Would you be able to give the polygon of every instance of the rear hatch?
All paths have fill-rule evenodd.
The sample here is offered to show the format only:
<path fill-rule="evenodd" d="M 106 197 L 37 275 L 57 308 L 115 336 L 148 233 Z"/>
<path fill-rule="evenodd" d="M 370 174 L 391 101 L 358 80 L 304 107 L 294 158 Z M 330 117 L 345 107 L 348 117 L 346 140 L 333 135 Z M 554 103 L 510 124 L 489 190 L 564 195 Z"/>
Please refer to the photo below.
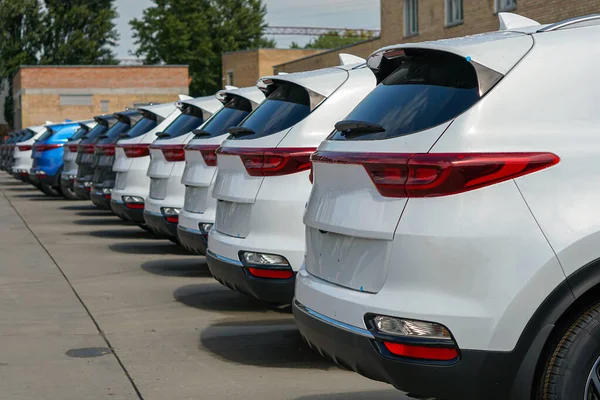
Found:
<path fill-rule="evenodd" d="M 276 175 L 278 167 L 269 170 L 268 161 L 279 163 L 283 157 L 294 160 L 288 165 L 303 164 L 302 158 L 309 159 L 306 153 L 278 155 L 271 152 L 265 155 L 265 149 L 275 149 L 297 123 L 302 121 L 348 79 L 348 72 L 341 67 L 328 69 L 262 79 L 259 84 L 267 96 L 265 100 L 237 127 L 229 130 L 231 134 L 218 151 L 218 172 L 212 194 L 219 202 L 216 218 L 215 229 L 226 235 L 243 238 L 249 233 L 251 207 L 257 196 L 265 175 Z"/>
<path fill-rule="evenodd" d="M 184 209 L 196 213 L 203 213 L 206 209 L 210 188 L 217 171 L 217 160 L 216 151 L 228 133 L 228 128 L 237 126 L 242 120 L 264 100 L 264 96 L 256 87 L 251 88 L 226 90 L 220 92 L 216 95 L 224 105 L 202 128 L 194 131 L 195 135 L 185 148 L 185 168 L 182 178 L 182 182 L 186 187 Z"/>
<path fill-rule="evenodd" d="M 70 140 L 69 139 L 65 146 L 63 158 L 65 164 L 64 171 L 69 171 L 72 169 L 76 168 L 76 162 L 78 147 L 78 145 L 82 138 L 90 131 L 90 127 L 86 124 L 80 123 L 80 127 Z"/>
<path fill-rule="evenodd" d="M 147 174 L 151 179 L 149 197 L 160 200 L 166 198 L 168 181 L 176 162 L 185 162 L 185 154 L 184 147 L 194 135 L 192 131 L 198 128 L 223 106 L 213 95 L 179 102 L 178 107 L 182 113 L 163 131 L 157 134 L 157 138 L 150 147 L 150 155 L 151 159 Z"/>
<path fill-rule="evenodd" d="M 304 216 L 307 239 L 306 269 L 310 273 L 332 283 L 364 292 L 378 292 L 384 284 L 395 230 L 412 189 L 407 186 L 408 160 L 418 153 L 427 153 L 456 117 L 471 108 L 509 72 L 531 49 L 533 42 L 529 35 L 512 32 L 498 32 L 465 38 L 445 40 L 437 42 L 393 46 L 374 53 L 367 62 L 375 73 L 380 83 L 336 128 L 313 156 L 313 188 Z M 423 169 L 410 178 L 418 184 L 424 184 L 428 170 Z"/>
<path fill-rule="evenodd" d="M 94 159 L 94 147 L 99 138 L 108 132 L 118 121 L 113 115 L 105 115 L 101 116 L 98 116 L 94 118 L 97 123 L 97 125 L 84 136 L 81 139 L 78 145 L 78 149 L 77 153 L 76 162 L 78 166 L 78 171 L 77 176 L 81 178 L 93 175 L 93 168 L 92 164 Z"/>

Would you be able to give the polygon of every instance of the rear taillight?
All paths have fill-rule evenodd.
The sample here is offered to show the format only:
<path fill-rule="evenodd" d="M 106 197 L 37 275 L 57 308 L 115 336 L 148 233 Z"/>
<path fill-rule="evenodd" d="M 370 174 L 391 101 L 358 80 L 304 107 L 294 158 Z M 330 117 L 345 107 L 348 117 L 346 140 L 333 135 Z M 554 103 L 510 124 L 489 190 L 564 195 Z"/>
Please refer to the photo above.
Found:
<path fill-rule="evenodd" d="M 119 145 L 116 147 L 123 148 L 126 157 L 131 158 L 135 158 L 149 156 L 149 151 L 150 143 L 141 143 L 139 144 L 125 144 Z"/>
<path fill-rule="evenodd" d="M 20 145 L 16 146 L 18 147 L 20 151 L 28 151 L 32 150 L 32 145 Z"/>
<path fill-rule="evenodd" d="M 395 356 L 424 360 L 439 361 L 449 361 L 458 359 L 459 355 L 457 349 L 452 347 L 433 347 L 402 343 L 396 343 L 384 341 L 383 344 L 388 351 Z"/>
<path fill-rule="evenodd" d="M 185 147 L 185 150 L 194 150 L 200 152 L 207 166 L 217 166 L 217 158 L 216 151 L 220 145 L 189 145 Z"/>
<path fill-rule="evenodd" d="M 62 144 L 36 144 L 34 147 L 36 152 L 41 152 L 51 150 L 62 147 Z"/>
<path fill-rule="evenodd" d="M 94 152 L 94 144 L 80 144 L 78 147 L 78 151 L 80 151 L 86 154 L 93 154 Z"/>
<path fill-rule="evenodd" d="M 109 156 L 114 156 L 115 154 L 115 148 L 114 144 L 103 144 L 101 145 L 96 145 L 96 150 L 100 155 Z"/>
<path fill-rule="evenodd" d="M 70 152 L 76 153 L 78 150 L 78 145 L 76 144 L 69 144 L 71 145 L 66 145 L 66 146 Z"/>
<path fill-rule="evenodd" d="M 289 279 L 293 277 L 293 271 L 288 269 L 274 269 L 252 268 L 248 268 L 248 272 L 254 277 L 266 279 Z"/>
<path fill-rule="evenodd" d="M 303 171 L 309 170 L 311 166 L 310 159 L 311 154 L 315 151 L 315 148 L 226 148 L 221 147 L 216 152 L 217 154 L 228 155 L 235 155 L 240 157 L 247 171 L 250 176 L 275 176 L 291 174 Z"/>
<path fill-rule="evenodd" d="M 383 197 L 407 198 L 443 196 L 461 193 L 487 186 L 531 173 L 557 164 L 560 160 L 555 154 L 543 152 L 515 153 L 436 153 L 413 154 L 381 153 L 357 153 L 318 151 L 310 159 L 316 163 L 359 164 L 364 167 L 378 191 Z"/>
<path fill-rule="evenodd" d="M 154 145 L 150 146 L 150 149 L 156 149 L 162 151 L 165 159 L 170 162 L 176 162 L 185 161 L 185 150 L 184 152 L 185 144 L 176 144 L 174 145 Z"/>

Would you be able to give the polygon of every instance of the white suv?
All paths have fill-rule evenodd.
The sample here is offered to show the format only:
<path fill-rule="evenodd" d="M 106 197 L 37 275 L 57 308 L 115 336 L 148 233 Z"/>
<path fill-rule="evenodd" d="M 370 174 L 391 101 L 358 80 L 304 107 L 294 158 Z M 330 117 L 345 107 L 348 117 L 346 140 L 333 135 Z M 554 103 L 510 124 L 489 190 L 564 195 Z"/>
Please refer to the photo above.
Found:
<path fill-rule="evenodd" d="M 186 164 L 181 183 L 185 185 L 185 198 L 183 208 L 179 214 L 177 233 L 180 244 L 189 251 L 198 254 L 205 254 L 207 246 L 208 233 L 214 224 L 217 201 L 211 196 L 217 170 L 217 161 L 216 150 L 225 138 L 230 127 L 236 126 L 265 99 L 264 95 L 257 87 L 239 88 L 228 87 L 224 90 L 218 92 L 216 96 L 224 105 L 201 129 L 194 131 L 195 135 L 185 148 L 185 158 Z"/>
<path fill-rule="evenodd" d="M 13 155 L 14 162 L 12 168 L 12 173 L 14 177 L 25 182 L 30 182 L 29 175 L 29 171 L 32 167 L 33 163 L 32 155 L 32 151 L 35 141 L 41 137 L 47 129 L 45 125 L 29 127 L 24 130 L 25 133 L 23 137 L 19 139 L 19 142 L 15 143 L 15 147 Z"/>
<path fill-rule="evenodd" d="M 393 46 L 376 51 L 367 61 L 381 84 L 337 126 L 335 131 L 312 156 L 314 185 L 305 213 L 307 251 L 305 264 L 298 274 L 293 310 L 299 329 L 310 345 L 343 366 L 375 380 L 385 381 L 418 398 L 497 400 L 520 399 L 588 400 L 600 398 L 600 191 L 595 187 L 600 178 L 598 90 L 600 82 L 597 66 L 600 61 L 600 15 L 544 26 L 515 15 L 502 15 L 501 31 L 461 38 Z"/>
<path fill-rule="evenodd" d="M 217 151 L 218 171 L 212 195 L 218 200 L 214 229 L 210 229 L 207 258 L 210 271 L 219 282 L 233 289 L 268 302 L 290 304 L 293 298 L 294 278 L 304 259 L 305 245 L 302 213 L 311 190 L 309 157 L 323 139 L 332 131 L 334 124 L 349 113 L 375 86 L 375 76 L 361 63 L 319 70 L 260 78 L 259 86 L 268 95 L 264 102 L 237 127 L 230 129 L 231 135 Z"/>
<path fill-rule="evenodd" d="M 147 174 L 150 179 L 149 192 L 143 213 L 145 222 L 152 232 L 158 235 L 164 236 L 177 243 L 177 233 L 178 215 L 184 203 L 185 186 L 180 182 L 185 168 L 185 153 L 184 148 L 194 135 L 193 130 L 204 124 L 222 105 L 214 95 L 181 101 L 177 104 L 182 113 L 165 130 L 157 134 L 157 137 L 150 147 L 150 153 L 151 159 Z"/>
<path fill-rule="evenodd" d="M 110 204 L 113 212 L 122 219 L 133 221 L 140 225 L 145 226 L 143 215 L 145 200 L 149 191 L 150 180 L 146 175 L 147 170 L 150 162 L 149 147 L 156 137 L 156 134 L 163 131 L 180 115 L 180 111 L 176 107 L 176 103 L 167 103 L 137 108 L 140 112 L 156 114 L 158 125 L 147 133 L 133 138 L 124 138 L 118 141 L 115 147 L 115 160 L 113 164 L 113 171 L 116 172 L 115 186 L 112 191 Z"/>

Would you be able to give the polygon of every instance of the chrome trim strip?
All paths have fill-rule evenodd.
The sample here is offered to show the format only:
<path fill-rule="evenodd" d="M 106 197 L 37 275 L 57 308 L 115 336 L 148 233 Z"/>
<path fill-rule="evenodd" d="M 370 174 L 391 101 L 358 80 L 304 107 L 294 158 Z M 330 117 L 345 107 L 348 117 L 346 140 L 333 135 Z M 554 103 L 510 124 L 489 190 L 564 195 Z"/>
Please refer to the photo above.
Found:
<path fill-rule="evenodd" d="M 309 308 L 300 303 L 297 299 L 294 299 L 294 304 L 299 310 L 312 317 L 330 325 L 337 328 L 369 338 L 374 339 L 374 336 L 368 330 L 344 323 L 328 317 Z"/>
<path fill-rule="evenodd" d="M 238 266 L 243 266 L 243 265 L 240 261 L 221 256 L 216 254 L 209 249 L 207 251 L 207 255 L 208 255 L 220 261 Z"/>
<path fill-rule="evenodd" d="M 590 15 L 582 16 L 569 19 L 552 24 L 544 27 L 538 30 L 537 33 L 553 31 L 568 27 L 568 26 L 581 23 L 595 20 L 600 19 L 600 14 L 592 14 Z"/>

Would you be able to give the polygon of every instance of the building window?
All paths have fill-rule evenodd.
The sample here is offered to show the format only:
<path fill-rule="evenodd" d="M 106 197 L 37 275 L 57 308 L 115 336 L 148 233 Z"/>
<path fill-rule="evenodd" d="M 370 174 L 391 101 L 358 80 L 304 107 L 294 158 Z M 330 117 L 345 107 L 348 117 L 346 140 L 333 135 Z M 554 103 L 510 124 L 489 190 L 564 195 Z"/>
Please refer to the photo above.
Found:
<path fill-rule="evenodd" d="M 59 95 L 60 99 L 60 106 L 92 106 L 92 94 L 62 94 Z"/>
<path fill-rule="evenodd" d="M 458 25 L 463 23 L 463 0 L 445 0 L 446 16 L 446 26 L 448 27 Z"/>
<path fill-rule="evenodd" d="M 414 36 L 418 34 L 418 0 L 404 0 L 404 37 Z"/>
<path fill-rule="evenodd" d="M 108 113 L 109 111 L 109 100 L 101 100 L 100 103 L 100 108 L 101 113 Z"/>
<path fill-rule="evenodd" d="M 495 11 L 496 13 L 501 12 L 511 11 L 516 9 L 516 0 L 495 0 Z"/>
<path fill-rule="evenodd" d="M 226 81 L 226 85 L 230 86 L 234 86 L 234 71 L 232 70 L 228 71 L 227 72 Z"/>

